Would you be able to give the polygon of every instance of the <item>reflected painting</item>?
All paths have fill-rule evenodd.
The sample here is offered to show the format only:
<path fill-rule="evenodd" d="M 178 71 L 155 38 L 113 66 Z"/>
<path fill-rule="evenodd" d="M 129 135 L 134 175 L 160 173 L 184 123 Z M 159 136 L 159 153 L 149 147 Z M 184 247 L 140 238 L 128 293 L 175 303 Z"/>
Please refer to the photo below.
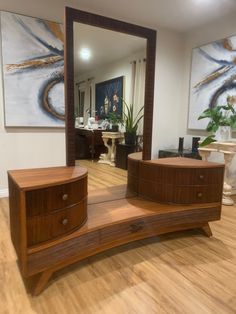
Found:
<path fill-rule="evenodd" d="M 121 77 L 116 78 L 96 84 L 96 89 L 95 93 L 96 103 L 95 107 L 96 113 L 99 119 L 104 119 L 109 117 L 109 114 L 113 113 L 114 114 L 118 117 L 122 117 L 123 109 L 122 111 L 123 105 L 123 100 L 122 102 L 123 94 L 123 76 Z"/>
<path fill-rule="evenodd" d="M 198 122 L 198 118 L 203 111 L 208 108 L 211 108 L 217 105 L 224 105 L 228 96 L 236 95 L 236 36 L 227 38 L 193 49 L 192 58 L 189 105 L 189 115 L 188 128 L 193 129 L 205 129 L 208 123 L 207 119 L 199 120 Z"/>
<path fill-rule="evenodd" d="M 63 33 L 61 24 L 36 18 L 28 17 L 7 12 L 1 12 L 2 52 L 3 64 L 5 120 L 5 126 L 10 127 L 64 127 L 65 114 L 64 95 L 64 69 L 63 46 Z"/>

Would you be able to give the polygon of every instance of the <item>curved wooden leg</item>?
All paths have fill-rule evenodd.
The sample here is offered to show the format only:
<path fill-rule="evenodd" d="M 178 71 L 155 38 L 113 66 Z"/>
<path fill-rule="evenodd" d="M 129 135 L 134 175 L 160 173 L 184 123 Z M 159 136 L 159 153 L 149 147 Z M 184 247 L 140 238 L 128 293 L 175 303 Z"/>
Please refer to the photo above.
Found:
<path fill-rule="evenodd" d="M 211 237 L 212 236 L 212 232 L 208 223 L 200 228 L 202 229 L 202 230 L 206 236 Z"/>
<path fill-rule="evenodd" d="M 38 295 L 42 292 L 51 276 L 52 276 L 53 272 L 52 270 L 49 270 L 42 272 L 38 280 L 37 281 L 33 290 L 32 293 L 33 296 L 37 296 Z"/>

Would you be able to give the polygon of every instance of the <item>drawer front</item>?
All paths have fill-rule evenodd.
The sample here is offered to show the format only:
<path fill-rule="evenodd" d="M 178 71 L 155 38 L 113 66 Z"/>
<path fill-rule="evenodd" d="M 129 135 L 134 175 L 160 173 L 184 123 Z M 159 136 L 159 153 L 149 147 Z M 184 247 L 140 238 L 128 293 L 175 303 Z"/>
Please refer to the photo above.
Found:
<path fill-rule="evenodd" d="M 29 217 L 27 220 L 27 232 L 28 246 L 36 245 L 36 244 L 53 239 L 66 234 L 77 228 L 83 224 L 87 217 L 87 198 L 77 205 L 61 210 L 53 214 L 41 215 L 42 216 Z"/>
<path fill-rule="evenodd" d="M 178 185 L 188 185 L 186 184 L 195 185 L 219 184 L 223 183 L 224 169 L 223 167 L 220 167 L 216 168 L 202 168 L 188 169 L 190 168 L 184 169 L 176 169 L 175 183 Z"/>
<path fill-rule="evenodd" d="M 206 168 L 181 168 L 165 167 L 158 165 L 141 163 L 140 168 L 140 178 L 144 180 L 151 181 L 157 183 L 163 184 L 186 185 L 200 185 L 215 184 L 223 182 L 224 167 Z"/>
<path fill-rule="evenodd" d="M 26 192 L 26 212 L 28 217 L 49 213 L 55 210 L 61 209 L 79 202 L 87 196 L 87 176 L 77 181 L 65 184 L 55 186 L 43 189 L 39 189 Z"/>
<path fill-rule="evenodd" d="M 219 185 L 214 185 L 204 186 L 198 185 L 200 186 L 177 186 L 173 188 L 173 191 L 172 198 L 171 202 L 181 204 L 202 203 L 221 202 L 222 196 L 222 187 Z"/>

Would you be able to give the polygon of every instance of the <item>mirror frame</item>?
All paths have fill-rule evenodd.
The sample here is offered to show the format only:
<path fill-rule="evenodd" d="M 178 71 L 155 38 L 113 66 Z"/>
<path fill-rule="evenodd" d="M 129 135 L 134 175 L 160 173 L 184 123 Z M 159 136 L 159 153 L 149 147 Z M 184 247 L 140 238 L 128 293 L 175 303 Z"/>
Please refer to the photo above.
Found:
<path fill-rule="evenodd" d="M 152 138 L 153 110 L 154 91 L 155 69 L 156 47 L 156 31 L 151 29 L 106 17 L 68 7 L 65 7 L 64 27 L 65 41 L 64 59 L 65 103 L 65 115 L 66 147 L 66 162 L 67 166 L 75 166 L 75 130 L 74 107 L 74 44 L 73 23 L 76 22 L 127 34 L 143 38 L 147 40 L 146 59 L 146 69 L 145 90 L 144 111 L 143 138 L 143 146 L 142 159 L 147 160 L 151 159 Z"/>

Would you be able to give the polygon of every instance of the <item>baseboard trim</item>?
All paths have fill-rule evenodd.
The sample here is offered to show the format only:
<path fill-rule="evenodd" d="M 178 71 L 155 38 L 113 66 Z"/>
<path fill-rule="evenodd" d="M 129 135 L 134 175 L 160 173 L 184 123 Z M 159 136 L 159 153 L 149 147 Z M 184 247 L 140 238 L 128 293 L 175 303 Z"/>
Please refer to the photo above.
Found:
<path fill-rule="evenodd" d="M 8 197 L 9 196 L 9 192 L 7 188 L 5 189 L 0 189 L 0 198 Z"/>

